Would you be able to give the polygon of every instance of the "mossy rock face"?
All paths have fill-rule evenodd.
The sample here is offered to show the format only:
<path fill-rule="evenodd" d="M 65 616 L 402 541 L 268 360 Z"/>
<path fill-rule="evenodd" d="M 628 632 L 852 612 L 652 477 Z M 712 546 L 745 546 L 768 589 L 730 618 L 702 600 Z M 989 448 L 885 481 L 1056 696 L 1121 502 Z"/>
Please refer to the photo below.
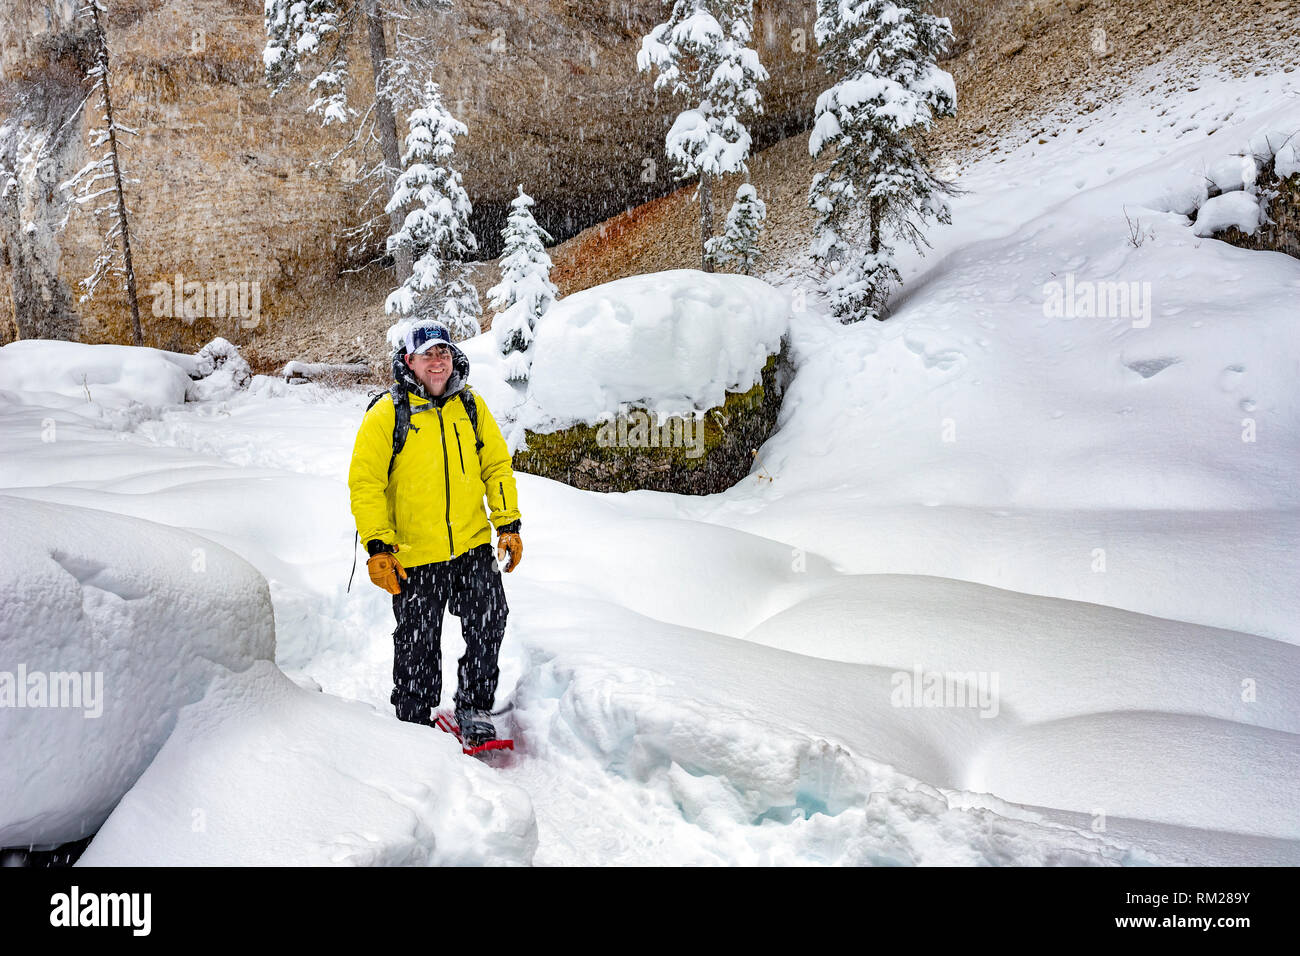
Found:
<path fill-rule="evenodd" d="M 598 425 L 577 425 L 551 433 L 526 432 L 526 448 L 513 455 L 514 469 L 558 480 L 580 488 L 601 492 L 651 490 L 688 494 L 709 494 L 724 491 L 749 474 L 757 451 L 774 430 L 784 388 L 790 374 L 785 342 L 779 353 L 769 356 L 758 383 L 747 391 L 728 393 L 723 404 L 707 411 L 702 418 L 672 418 L 658 422 L 643 409 L 629 408 L 626 414 Z"/>

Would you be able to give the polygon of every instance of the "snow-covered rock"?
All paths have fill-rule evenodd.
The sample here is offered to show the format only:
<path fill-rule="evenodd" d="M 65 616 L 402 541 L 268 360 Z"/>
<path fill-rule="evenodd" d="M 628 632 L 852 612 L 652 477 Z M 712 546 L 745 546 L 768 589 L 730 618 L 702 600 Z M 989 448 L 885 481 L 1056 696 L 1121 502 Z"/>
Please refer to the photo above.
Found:
<path fill-rule="evenodd" d="M 625 278 L 576 293 L 554 304 L 538 327 L 527 403 L 519 419 L 530 428 L 545 432 L 576 423 L 592 424 L 617 413 L 620 403 L 641 406 L 663 418 L 699 412 L 722 404 L 728 391 L 743 391 L 755 385 L 768 358 L 778 352 L 790 320 L 787 294 L 752 276 L 706 274 L 695 270 L 676 270 Z"/>
<path fill-rule="evenodd" d="M 1194 227 L 1195 236 L 1208 237 L 1232 227 L 1236 227 L 1246 234 L 1254 234 L 1264 221 L 1264 215 L 1257 197 L 1251 193 L 1243 191 L 1234 191 L 1210 198 L 1199 210 Z"/>
<path fill-rule="evenodd" d="M 105 511 L 0 496 L 0 517 L 8 546 L 0 552 L 0 731 L 0 846 L 57 844 L 90 835 L 149 764 L 168 737 L 181 706 L 201 699 L 214 675 L 225 670 L 239 671 L 275 654 L 273 614 L 267 582 L 252 566 L 225 548 L 185 531 Z M 126 369 L 137 370 L 150 358 L 135 360 L 125 347 L 115 352 Z"/>
<path fill-rule="evenodd" d="M 1258 170 L 1254 157 L 1246 155 L 1231 155 L 1222 158 L 1207 166 L 1205 177 L 1221 194 L 1245 189 L 1254 184 L 1257 178 Z"/>

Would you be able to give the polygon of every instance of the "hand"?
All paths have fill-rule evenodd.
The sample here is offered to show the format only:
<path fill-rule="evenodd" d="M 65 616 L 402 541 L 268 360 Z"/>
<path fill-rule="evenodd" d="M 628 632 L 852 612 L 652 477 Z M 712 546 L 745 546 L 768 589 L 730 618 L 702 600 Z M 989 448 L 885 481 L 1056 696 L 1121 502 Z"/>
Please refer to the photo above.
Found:
<path fill-rule="evenodd" d="M 393 553 L 382 551 L 371 556 L 367 563 L 368 571 L 372 582 L 394 596 L 401 592 L 398 576 L 403 580 L 407 580 L 407 574 L 402 566 Z M 398 548 L 395 544 L 394 551 Z"/>
<path fill-rule="evenodd" d="M 504 560 L 508 552 L 510 559 L 504 570 L 508 573 L 513 571 L 521 561 L 523 550 L 521 536 L 517 533 L 503 533 L 498 536 L 497 555 L 498 560 Z"/>

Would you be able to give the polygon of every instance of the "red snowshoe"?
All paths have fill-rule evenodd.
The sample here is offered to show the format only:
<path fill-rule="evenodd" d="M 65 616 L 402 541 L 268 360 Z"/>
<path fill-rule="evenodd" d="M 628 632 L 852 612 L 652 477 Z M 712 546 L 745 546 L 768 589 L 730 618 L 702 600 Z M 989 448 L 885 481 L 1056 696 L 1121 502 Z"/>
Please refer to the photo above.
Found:
<path fill-rule="evenodd" d="M 475 723 L 471 732 L 463 736 L 454 714 L 448 711 L 440 710 L 435 715 L 435 726 L 455 737 L 461 743 L 463 752 L 467 755 L 476 755 L 493 751 L 514 749 L 514 740 L 493 737 L 485 738 L 485 733 L 480 724 Z M 486 727 L 491 728 L 492 724 L 488 722 Z"/>

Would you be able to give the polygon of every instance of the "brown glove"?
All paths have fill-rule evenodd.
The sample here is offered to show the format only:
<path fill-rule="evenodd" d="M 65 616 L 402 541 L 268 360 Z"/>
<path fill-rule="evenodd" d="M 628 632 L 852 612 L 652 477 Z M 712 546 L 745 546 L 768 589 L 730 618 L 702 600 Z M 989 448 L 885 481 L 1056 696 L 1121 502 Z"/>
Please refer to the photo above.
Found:
<path fill-rule="evenodd" d="M 367 566 L 371 581 L 389 593 L 394 595 L 399 594 L 401 590 L 398 575 L 403 580 L 407 580 L 407 574 L 402 566 L 393 553 L 385 552 L 379 552 L 368 558 Z"/>
<path fill-rule="evenodd" d="M 503 533 L 498 536 L 497 558 L 502 561 L 508 552 L 510 559 L 504 569 L 507 573 L 513 571 L 521 561 L 523 550 L 521 536 L 517 533 Z"/>

